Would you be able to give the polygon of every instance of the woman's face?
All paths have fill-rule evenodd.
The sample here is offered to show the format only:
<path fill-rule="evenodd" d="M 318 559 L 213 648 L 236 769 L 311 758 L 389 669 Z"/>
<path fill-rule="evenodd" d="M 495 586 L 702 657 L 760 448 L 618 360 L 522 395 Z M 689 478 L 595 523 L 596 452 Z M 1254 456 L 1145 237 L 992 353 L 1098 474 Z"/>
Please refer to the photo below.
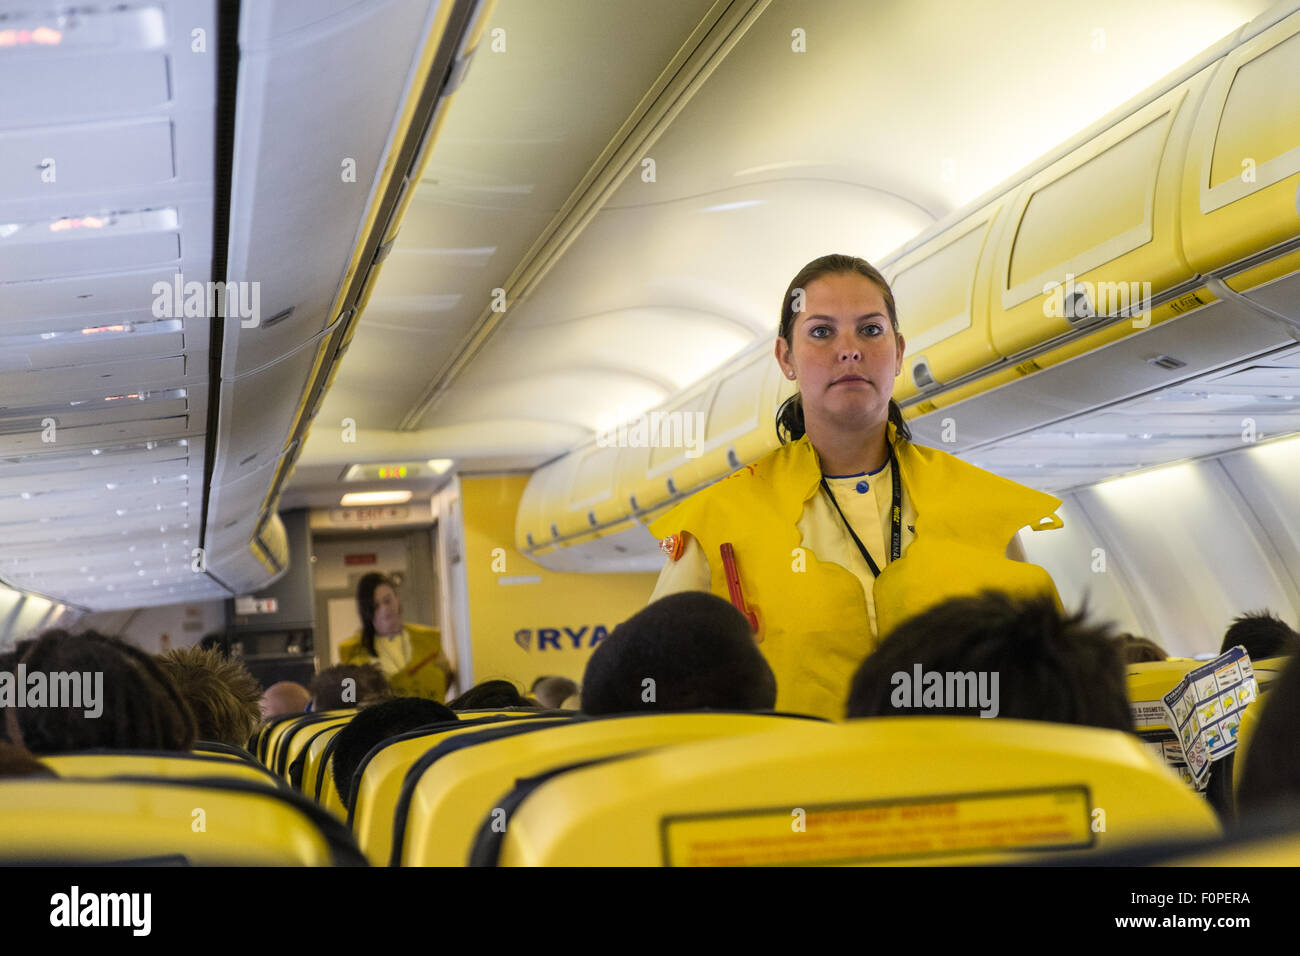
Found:
<path fill-rule="evenodd" d="M 778 337 L 775 354 L 785 374 L 798 382 L 806 420 L 854 429 L 886 420 L 895 377 L 901 371 L 905 340 L 893 332 L 883 295 L 876 283 L 858 273 L 827 275 L 812 281 L 804 288 L 803 309 L 794 316 L 789 343 Z"/>
<path fill-rule="evenodd" d="M 395 634 L 401 630 L 402 624 L 400 605 L 396 592 L 393 588 L 385 584 L 380 584 L 374 592 L 375 608 L 373 623 L 376 633 L 385 636 Z"/>

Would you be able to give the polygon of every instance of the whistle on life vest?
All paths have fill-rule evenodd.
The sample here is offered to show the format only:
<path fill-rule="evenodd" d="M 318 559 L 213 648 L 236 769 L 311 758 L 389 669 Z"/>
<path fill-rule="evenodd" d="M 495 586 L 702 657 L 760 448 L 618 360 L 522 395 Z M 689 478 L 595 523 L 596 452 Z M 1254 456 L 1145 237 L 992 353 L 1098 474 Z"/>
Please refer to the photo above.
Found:
<path fill-rule="evenodd" d="M 734 553 L 734 549 L 731 543 L 723 543 L 720 548 L 723 565 L 731 602 L 747 619 L 756 638 L 756 642 L 760 642 L 758 621 L 756 613 L 747 607 L 743 596 Z"/>

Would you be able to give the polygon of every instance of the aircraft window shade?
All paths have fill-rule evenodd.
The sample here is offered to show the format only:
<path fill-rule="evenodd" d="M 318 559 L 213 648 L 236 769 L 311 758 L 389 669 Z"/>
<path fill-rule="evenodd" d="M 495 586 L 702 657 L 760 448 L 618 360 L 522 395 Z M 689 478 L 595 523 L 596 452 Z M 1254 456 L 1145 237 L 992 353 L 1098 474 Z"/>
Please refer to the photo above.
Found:
<path fill-rule="evenodd" d="M 59 862 L 77 864 L 150 860 L 160 858 L 197 865 L 276 865 L 341 866 L 365 865 L 364 859 L 343 824 L 292 791 L 226 779 L 200 778 L 189 780 L 127 777 L 103 780 L 14 778 L 0 781 L 0 863 Z M 192 828 L 195 808 L 203 810 L 203 830 Z"/>
<path fill-rule="evenodd" d="M 1241 66 L 1234 75 L 1216 132 L 1210 174 L 1210 188 L 1243 177 L 1243 160 L 1249 159 L 1257 167 L 1300 148 L 1300 60 L 1300 32 Z M 1300 168 L 1300 154 L 1290 166 Z"/>
<path fill-rule="evenodd" d="M 1044 283 L 1069 271 L 1084 272 L 1148 242 L 1153 238 L 1151 220 L 1156 178 L 1170 122 L 1168 111 L 1078 167 L 1035 191 L 1022 215 L 1011 252 L 1007 284 L 1012 291 L 1030 283 Z"/>
<path fill-rule="evenodd" d="M 992 220 L 991 216 L 982 223 L 897 275 L 890 285 L 895 297 L 901 332 L 905 335 L 908 353 L 917 353 L 970 327 L 972 290 L 978 260 Z"/>

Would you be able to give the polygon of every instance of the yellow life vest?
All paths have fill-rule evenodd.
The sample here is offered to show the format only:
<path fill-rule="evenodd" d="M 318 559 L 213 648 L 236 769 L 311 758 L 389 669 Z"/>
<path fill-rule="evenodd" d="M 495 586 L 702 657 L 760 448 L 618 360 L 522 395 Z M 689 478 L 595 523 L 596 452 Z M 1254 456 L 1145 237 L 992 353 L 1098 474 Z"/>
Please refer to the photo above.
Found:
<path fill-rule="evenodd" d="M 818 493 L 822 473 L 816 452 L 806 435 L 685 500 L 649 526 L 657 537 L 685 532 L 696 537 L 709 561 L 712 593 L 730 600 L 720 546 L 731 543 L 744 600 L 760 621 L 757 640 L 778 681 L 777 710 L 842 719 L 852 674 L 877 642 L 871 632 L 865 596 L 859 579 L 842 565 L 821 559 L 804 547 L 797 525 L 806 503 Z M 904 555 L 884 568 L 872 587 L 879 635 L 886 635 L 899 623 L 952 597 L 974 595 L 988 587 L 1017 595 L 1048 593 L 1060 604 L 1052 578 L 1043 568 L 1004 557 L 1009 540 L 1021 527 L 1060 528 L 1059 499 L 992 474 L 941 451 L 898 440 L 892 423 L 887 438 L 894 443 L 899 474 L 916 514 L 915 536 Z"/>
<path fill-rule="evenodd" d="M 410 637 L 412 654 L 405 667 L 387 678 L 394 696 L 415 696 L 443 702 L 446 694 L 446 675 L 436 662 L 441 652 L 440 629 L 407 623 L 403 625 Z M 361 644 L 361 636 L 358 632 L 339 645 L 340 663 L 346 665 L 378 664 L 378 658 L 369 654 Z"/>

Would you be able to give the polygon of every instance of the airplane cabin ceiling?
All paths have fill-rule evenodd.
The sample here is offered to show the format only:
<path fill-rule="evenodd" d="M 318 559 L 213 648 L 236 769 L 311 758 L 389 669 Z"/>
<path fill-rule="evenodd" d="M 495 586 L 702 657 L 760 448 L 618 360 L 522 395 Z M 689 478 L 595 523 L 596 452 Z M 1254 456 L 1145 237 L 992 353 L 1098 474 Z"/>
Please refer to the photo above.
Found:
<path fill-rule="evenodd" d="M 638 164 L 524 299 L 512 303 L 496 331 L 452 380 L 437 379 L 499 287 L 710 5 L 702 2 L 546 2 L 500 0 L 311 438 L 285 501 L 328 497 L 323 486 L 340 475 L 337 443 L 315 434 L 346 417 L 372 432 L 351 452 L 373 462 L 384 457 L 454 457 L 458 468 L 533 467 L 589 440 L 599 419 L 642 412 L 698 381 L 747 347 L 774 336 L 778 297 L 801 264 L 834 249 L 877 259 L 994 187 L 1268 8 L 1267 0 L 1157 0 L 1139 5 L 1113 0 L 1086 5 L 1020 0 L 957 4 L 944 0 L 863 3 L 858 0 L 772 0 L 645 153 L 655 163 L 651 182 Z M 1137 467 L 1146 450 L 1115 459 L 1119 471 Z M 397 437 L 398 430 L 419 438 L 419 456 Z M 504 29 L 505 51 L 492 52 L 490 35 Z"/>

